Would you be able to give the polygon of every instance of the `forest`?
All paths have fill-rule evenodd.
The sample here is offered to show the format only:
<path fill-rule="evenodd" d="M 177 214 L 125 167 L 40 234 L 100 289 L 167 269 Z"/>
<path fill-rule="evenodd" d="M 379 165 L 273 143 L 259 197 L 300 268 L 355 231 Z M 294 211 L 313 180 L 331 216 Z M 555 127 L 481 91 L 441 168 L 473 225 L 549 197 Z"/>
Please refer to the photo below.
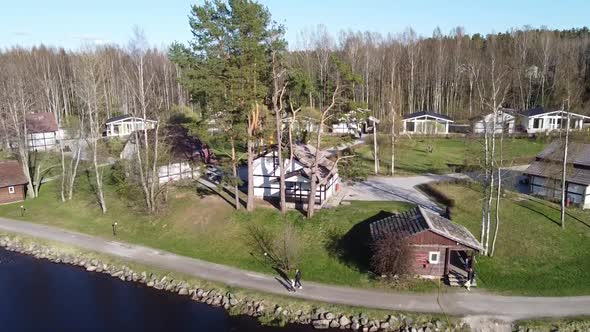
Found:
<path fill-rule="evenodd" d="M 73 51 L 41 45 L 33 48 L 14 47 L 0 51 L 0 137 L 3 149 L 12 153 L 21 161 L 29 179 L 29 191 L 34 198 L 37 193 L 43 166 L 34 163 L 26 146 L 26 113 L 51 111 L 69 136 L 86 141 L 91 155 L 99 202 L 103 205 L 102 193 L 100 140 L 103 123 L 111 116 L 131 114 L 141 118 L 158 120 L 163 126 L 181 118 L 184 125 L 224 156 L 229 170 L 226 183 L 233 186 L 238 207 L 238 190 L 237 167 L 246 161 L 250 171 L 257 146 L 266 141 L 284 142 L 287 136 L 281 122 L 301 110 L 315 118 L 321 128 L 338 119 L 338 114 L 361 107 L 371 109 L 376 117 L 386 123 L 378 129 L 394 137 L 399 116 L 418 111 L 435 111 L 463 121 L 506 107 L 522 110 L 537 106 L 566 109 L 586 114 L 589 98 L 590 31 L 586 28 L 558 31 L 542 28 L 523 27 L 496 34 L 467 34 L 460 26 L 445 34 L 437 28 L 430 37 L 419 36 L 411 28 L 385 36 L 370 32 L 342 31 L 335 37 L 322 25 L 300 32 L 297 45 L 288 45 L 284 39 L 285 28 L 275 22 L 267 8 L 255 2 L 232 1 L 207 3 L 193 7 L 188 19 L 194 39 L 185 44 L 175 43 L 165 50 L 151 47 L 141 29 L 135 28 L 128 45 L 87 46 Z M 150 172 L 162 156 L 158 154 L 158 140 L 151 148 L 145 133 L 145 150 L 134 169 L 148 209 L 153 212 L 158 190 Z M 70 197 L 81 151 L 76 151 L 67 158 L 62 150 L 62 175 L 70 179 L 63 184 L 62 201 Z M 205 130 L 213 121 L 222 131 L 212 136 Z M 249 181 L 247 210 L 254 209 L 252 189 Z M 313 143 L 319 151 L 322 132 L 320 128 Z"/>

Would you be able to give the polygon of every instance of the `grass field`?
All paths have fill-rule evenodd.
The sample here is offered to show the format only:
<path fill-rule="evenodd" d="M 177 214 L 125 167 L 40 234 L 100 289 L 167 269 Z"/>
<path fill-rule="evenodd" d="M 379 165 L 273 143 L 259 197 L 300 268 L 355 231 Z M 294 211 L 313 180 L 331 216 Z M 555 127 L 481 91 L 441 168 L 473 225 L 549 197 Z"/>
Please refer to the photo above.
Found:
<path fill-rule="evenodd" d="M 298 267 L 303 271 L 305 279 L 326 283 L 362 287 L 379 287 L 380 283 L 374 280 L 363 264 L 356 264 L 354 253 L 344 252 L 339 241 L 355 224 L 372 217 L 380 211 L 397 211 L 409 208 L 408 204 L 391 202 L 360 202 L 338 209 L 322 210 L 311 220 L 305 220 L 300 212 L 293 211 L 283 216 L 273 208 L 261 207 L 251 214 L 235 211 L 228 203 L 216 196 L 210 195 L 199 197 L 193 189 L 188 188 L 171 190 L 167 208 L 157 217 L 147 215 L 119 197 L 109 185 L 106 192 L 108 212 L 105 216 L 101 214 L 95 200 L 88 187 L 88 178 L 81 175 L 74 201 L 63 203 L 58 200 L 57 182 L 51 182 L 43 187 L 39 198 L 25 202 L 26 214 L 21 218 L 19 209 L 20 203 L 0 206 L 0 216 L 33 221 L 112 239 L 112 223 L 116 220 L 118 224 L 118 239 L 162 249 L 176 253 L 245 269 L 269 273 L 274 273 L 267 262 L 252 254 L 252 248 L 249 243 L 248 225 L 258 225 L 269 231 L 280 234 L 287 218 L 294 223 L 300 242 L 301 252 Z M 430 282 L 418 282 L 408 286 L 414 289 L 431 289 L 435 285 Z"/>
<path fill-rule="evenodd" d="M 483 154 L 482 141 L 471 138 L 436 138 L 432 139 L 422 138 L 400 138 L 396 143 L 396 173 L 400 175 L 408 175 L 424 173 L 430 173 L 441 174 L 453 172 L 463 165 L 470 166 L 477 166 L 482 164 L 480 159 Z M 504 165 L 507 166 L 526 163 L 541 151 L 547 144 L 543 141 L 524 138 L 520 139 L 504 139 L 503 155 Z M 372 172 L 374 165 L 373 147 L 372 140 L 368 139 L 367 144 L 355 150 L 359 161 Z M 391 165 L 391 150 L 389 141 L 384 137 L 380 137 L 380 148 L 381 170 L 383 174 L 389 174 Z M 432 152 L 428 152 L 428 145 L 433 147 Z"/>
<path fill-rule="evenodd" d="M 105 186 L 109 212 L 105 215 L 101 214 L 89 186 L 90 177 L 80 176 L 74 201 L 61 203 L 58 194 L 59 180 L 42 186 L 40 198 L 25 201 L 26 212 L 24 217 L 20 216 L 20 203 L 0 206 L 0 215 L 10 218 L 28 220 L 112 239 L 112 222 L 118 221 L 118 238 L 123 241 L 141 244 L 200 259 L 266 273 L 274 273 L 269 264 L 253 253 L 253 249 L 250 245 L 248 227 L 256 225 L 274 234 L 281 234 L 287 217 L 294 225 L 299 238 L 301 253 L 297 266 L 303 271 L 305 280 L 357 287 L 385 287 L 368 270 L 366 248 L 359 246 L 367 237 L 363 232 L 364 227 L 381 212 L 401 211 L 410 208 L 408 204 L 393 202 L 354 202 L 350 205 L 319 211 L 312 220 L 305 220 L 300 212 L 291 211 L 284 217 L 273 208 L 261 207 L 252 213 L 236 211 L 225 201 L 214 195 L 199 196 L 194 185 L 170 190 L 168 206 L 157 216 L 146 215 L 143 210 L 119 196 L 112 185 Z M 587 279 L 590 268 L 590 212 L 573 209 L 569 210 L 565 231 L 559 227 L 559 207 L 545 201 L 508 194 L 502 205 L 502 216 L 496 254 L 493 258 L 480 257 L 477 264 L 479 286 L 494 292 L 533 295 L 575 295 L 590 294 L 590 284 Z M 477 238 L 480 233 L 480 194 L 474 189 L 454 184 L 439 184 L 437 188 L 454 199 L 453 220 L 467 226 Z M 431 282 L 418 282 L 401 285 L 398 289 L 413 291 L 430 291 L 437 286 Z"/>
<path fill-rule="evenodd" d="M 538 295 L 575 295 L 590 294 L 590 283 L 588 279 L 590 271 L 590 212 L 577 209 L 567 210 L 566 226 L 563 231 L 560 226 L 560 213 L 558 205 L 541 200 L 509 193 L 501 203 L 501 220 L 494 258 L 480 257 L 477 263 L 478 285 L 493 291 L 515 294 Z M 479 239 L 481 225 L 481 194 L 475 190 L 460 185 L 438 184 L 437 188 L 445 193 L 457 203 L 451 214 L 454 221 L 464 225 Z"/>

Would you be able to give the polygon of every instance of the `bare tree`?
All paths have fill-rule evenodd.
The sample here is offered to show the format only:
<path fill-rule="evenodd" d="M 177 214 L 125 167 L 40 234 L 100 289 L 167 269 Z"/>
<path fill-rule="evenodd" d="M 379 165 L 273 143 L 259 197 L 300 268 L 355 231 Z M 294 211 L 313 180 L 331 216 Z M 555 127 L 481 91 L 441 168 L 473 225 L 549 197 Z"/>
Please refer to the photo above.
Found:
<path fill-rule="evenodd" d="M 100 93 L 100 88 L 103 80 L 101 64 L 98 56 L 94 50 L 87 50 L 80 55 L 77 62 L 77 80 L 76 85 L 78 97 L 82 100 L 81 111 L 84 112 L 84 116 L 87 121 L 87 133 L 86 140 L 91 150 L 93 168 L 95 179 L 95 190 L 100 207 L 103 214 L 107 212 L 107 207 L 103 189 L 103 171 L 100 167 L 99 162 L 99 147 L 102 134 L 102 126 L 104 121 L 105 115 L 102 108 L 102 97 Z"/>

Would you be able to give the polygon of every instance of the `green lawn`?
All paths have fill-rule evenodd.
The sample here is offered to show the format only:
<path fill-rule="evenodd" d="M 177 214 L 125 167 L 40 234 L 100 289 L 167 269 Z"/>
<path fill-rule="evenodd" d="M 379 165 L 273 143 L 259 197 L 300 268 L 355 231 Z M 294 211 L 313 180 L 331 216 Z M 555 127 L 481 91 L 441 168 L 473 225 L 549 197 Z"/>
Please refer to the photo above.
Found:
<path fill-rule="evenodd" d="M 396 143 L 396 173 L 400 175 L 407 175 L 425 173 L 434 173 L 439 174 L 450 173 L 457 170 L 461 165 L 477 166 L 482 164 L 481 160 L 483 153 L 483 143 L 480 139 L 472 138 L 400 138 Z M 504 165 L 507 166 L 526 163 L 541 151 L 547 144 L 543 141 L 525 138 L 515 139 L 505 138 L 503 150 Z M 389 175 L 391 164 L 391 146 L 387 137 L 381 136 L 378 143 L 380 147 L 381 172 Z M 372 139 L 368 137 L 366 144 L 355 151 L 360 162 L 372 172 L 374 168 L 374 160 Z M 429 145 L 433 147 L 432 152 L 428 152 Z M 460 166 L 454 168 L 452 164 Z"/>
<path fill-rule="evenodd" d="M 408 204 L 392 202 L 354 202 L 350 205 L 319 211 L 312 220 L 305 220 L 300 212 L 293 211 L 282 217 L 274 208 L 261 207 L 252 213 L 238 212 L 217 196 L 199 196 L 194 188 L 187 187 L 170 190 L 168 208 L 157 216 L 146 215 L 137 206 L 126 203 L 107 182 L 106 194 L 109 212 L 102 216 L 89 187 L 89 177 L 80 176 L 74 201 L 60 203 L 58 192 L 59 180 L 42 186 L 40 198 L 24 202 L 27 209 L 24 217 L 20 216 L 19 203 L 0 206 L 0 215 L 11 218 L 28 220 L 112 239 L 111 226 L 113 221 L 118 220 L 120 240 L 149 246 L 218 263 L 266 273 L 274 273 L 267 262 L 252 253 L 252 247 L 248 243 L 248 227 L 253 224 L 279 235 L 285 225 L 284 217 L 293 222 L 300 240 L 301 254 L 297 266 L 302 269 L 305 280 L 358 287 L 384 287 L 367 270 L 366 254 L 359 245 L 368 237 L 362 233 L 368 221 L 382 211 L 391 212 L 411 208 Z M 495 258 L 480 257 L 478 262 L 479 286 L 487 290 L 505 293 L 535 295 L 573 295 L 590 294 L 590 284 L 587 279 L 590 268 L 590 212 L 572 209 L 568 213 L 566 230 L 561 230 L 558 224 L 559 210 L 554 204 L 509 194 L 502 204 L 502 219 Z M 479 238 L 480 228 L 480 195 L 476 190 L 458 185 L 441 184 L 437 186 L 457 202 L 453 212 L 453 220 L 465 225 Z M 404 290 L 419 291 L 433 290 L 436 285 L 431 282 L 417 282 L 399 287 Z"/>
<path fill-rule="evenodd" d="M 248 225 L 257 224 L 278 234 L 284 226 L 284 217 L 273 208 L 261 207 L 253 213 L 237 212 L 228 204 L 217 196 L 198 196 L 193 189 L 175 189 L 170 192 L 168 208 L 156 218 L 146 215 L 132 206 L 128 205 L 107 185 L 108 214 L 102 216 L 87 184 L 88 178 L 80 175 L 78 189 L 74 201 L 63 203 L 58 199 L 57 181 L 43 186 L 40 198 L 25 201 L 26 215 L 21 218 L 19 209 L 20 203 L 0 206 L 0 215 L 11 218 L 28 220 L 112 239 L 111 226 L 115 219 L 118 223 L 118 238 L 123 241 L 142 244 L 184 255 L 255 271 L 273 273 L 268 263 L 253 255 L 248 239 Z M 381 211 L 397 211 L 407 209 L 410 205 L 392 202 L 358 202 L 336 209 L 322 210 L 311 220 L 305 220 L 300 212 L 292 211 L 286 215 L 294 223 L 300 238 L 301 253 L 298 266 L 303 272 L 305 279 L 326 283 L 362 287 L 380 287 L 366 270 L 366 266 L 358 265 L 352 252 L 344 252 L 339 241 L 354 225 L 375 215 Z M 435 286 L 430 282 L 418 282 L 407 286 L 413 289 L 430 289 Z"/>
<path fill-rule="evenodd" d="M 590 212 L 577 209 L 568 209 L 567 214 L 565 231 L 560 228 L 560 211 L 557 205 L 541 200 L 509 193 L 501 202 L 501 219 L 495 256 L 491 258 L 487 257 L 480 257 L 477 264 L 478 278 L 478 285 L 494 291 L 516 294 L 537 295 L 575 295 L 590 294 L 590 283 L 588 279 L 590 272 Z M 479 239 L 481 224 L 481 194 L 473 189 L 458 185 L 438 184 L 437 188 L 455 200 L 456 204 L 452 212 L 452 220 L 464 225 Z"/>

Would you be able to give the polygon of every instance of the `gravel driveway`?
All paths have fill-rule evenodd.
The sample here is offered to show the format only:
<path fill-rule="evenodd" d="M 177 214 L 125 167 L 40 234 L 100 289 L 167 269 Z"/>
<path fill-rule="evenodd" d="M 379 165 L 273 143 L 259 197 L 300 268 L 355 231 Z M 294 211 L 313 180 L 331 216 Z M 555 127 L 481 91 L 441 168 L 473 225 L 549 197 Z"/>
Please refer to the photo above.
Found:
<path fill-rule="evenodd" d="M 444 212 L 444 207 L 442 208 L 425 195 L 416 189 L 416 186 L 426 183 L 448 180 L 463 179 L 469 178 L 463 174 L 435 175 L 426 175 L 407 177 L 370 177 L 366 180 L 362 182 L 358 182 L 348 186 L 347 193 L 343 200 L 348 201 L 356 200 L 369 201 L 399 201 L 413 203 L 440 213 Z"/>

